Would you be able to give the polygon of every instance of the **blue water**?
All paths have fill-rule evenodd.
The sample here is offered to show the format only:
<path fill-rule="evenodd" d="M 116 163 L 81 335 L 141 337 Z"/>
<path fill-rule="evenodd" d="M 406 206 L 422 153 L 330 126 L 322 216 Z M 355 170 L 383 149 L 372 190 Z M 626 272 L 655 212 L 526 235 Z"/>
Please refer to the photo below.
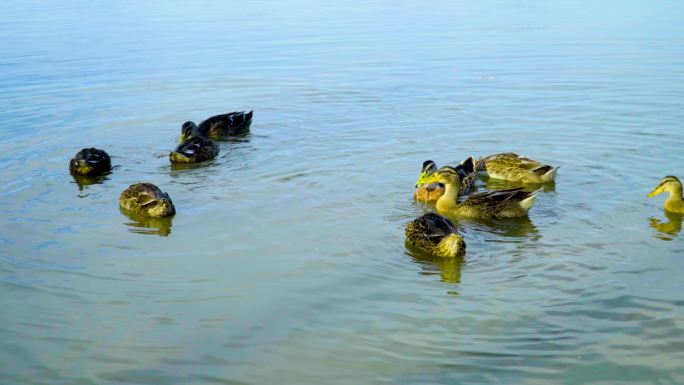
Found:
<path fill-rule="evenodd" d="M 684 176 L 684 2 L 499 1 L 375 2 L 37 2 L 6 0 L 0 25 L 0 275 L 0 384 L 455 384 L 460 383 L 541 384 L 684 383 L 684 246 L 680 218 L 665 215 L 661 198 L 645 197 L 664 175 Z M 526 219 L 488 224 L 463 220 L 457 223 L 469 250 L 464 260 L 441 260 L 411 253 L 404 246 L 403 226 L 430 208 L 412 201 L 412 188 L 424 159 L 442 164 L 510 150 L 561 167 L 556 183 L 540 196 Z M 222 144 L 219 158 L 199 167 L 172 170 L 166 156 L 178 139 L 181 123 L 229 111 L 255 109 L 251 136 Z M 131 182 L 153 181 L 172 196 L 178 213 L 168 224 L 139 223 L 118 211 L 118 196 Z M 111 153 L 116 169 L 101 183 L 79 187 L 68 173 L 68 161 L 80 148 L 100 147 Z M 483 179 L 482 188 L 498 186 Z"/>

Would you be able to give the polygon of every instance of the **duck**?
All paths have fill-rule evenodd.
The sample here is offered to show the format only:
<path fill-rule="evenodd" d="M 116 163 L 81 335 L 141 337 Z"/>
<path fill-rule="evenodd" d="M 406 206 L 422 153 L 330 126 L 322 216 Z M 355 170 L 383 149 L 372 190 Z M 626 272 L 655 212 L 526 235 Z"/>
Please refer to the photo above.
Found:
<path fill-rule="evenodd" d="M 558 170 L 560 166 L 553 167 L 531 159 L 523 157 L 515 153 L 510 152 L 492 155 L 479 159 L 476 163 L 476 167 L 478 171 L 485 171 L 490 178 L 498 179 L 517 182 L 535 184 L 552 182 L 555 178 Z"/>
<path fill-rule="evenodd" d="M 426 160 L 423 164 L 418 180 L 416 182 L 416 190 L 414 190 L 414 199 L 419 202 L 434 203 L 444 194 L 444 186 L 438 183 L 427 184 L 423 183 L 426 178 L 438 171 L 436 163 L 431 160 Z M 460 180 L 459 197 L 475 190 L 475 185 L 476 175 L 474 158 L 472 156 L 467 158 L 458 165 L 453 168 L 459 172 Z"/>
<path fill-rule="evenodd" d="M 447 218 L 441 215 L 434 213 L 427 213 L 408 223 L 405 229 L 406 245 L 419 250 L 439 257 L 450 258 L 461 257 L 465 255 L 466 249 L 466 244 L 451 221 Z"/>
<path fill-rule="evenodd" d="M 677 177 L 669 175 L 662 178 L 660 182 L 647 196 L 652 197 L 656 196 L 664 192 L 668 192 L 669 195 L 664 204 L 664 209 L 669 212 L 679 214 L 684 214 L 684 202 L 682 194 L 682 183 Z"/>
<path fill-rule="evenodd" d="M 157 218 L 170 216 L 175 214 L 175 208 L 169 195 L 152 183 L 137 183 L 131 185 L 121 193 L 119 200 L 120 207 L 130 213 L 146 217 L 152 217 Z"/>
<path fill-rule="evenodd" d="M 234 112 L 213 116 L 201 122 L 198 126 L 198 132 L 203 136 L 212 139 L 220 139 L 227 136 L 243 135 L 249 132 L 249 129 L 252 121 L 253 111 L 245 112 L 244 110 L 239 112 Z M 181 138 L 181 142 L 187 139 L 185 136 L 185 131 L 182 129 Z M 187 122 L 189 123 L 196 124 L 193 122 Z"/>
<path fill-rule="evenodd" d="M 172 163 L 197 163 L 215 158 L 219 152 L 219 148 L 217 144 L 200 133 L 197 125 L 193 122 L 188 121 L 183 124 L 181 138 L 177 147 L 169 153 L 169 158 Z"/>
<path fill-rule="evenodd" d="M 105 174 L 111 170 L 111 157 L 103 150 L 95 148 L 84 148 L 77 153 L 70 161 L 69 169 L 73 175 L 90 176 L 99 176 Z"/>
<path fill-rule="evenodd" d="M 460 179 L 458 171 L 449 166 L 445 166 L 424 180 L 425 183 L 439 182 L 445 186 L 445 193 L 435 202 L 437 211 L 454 215 L 471 218 L 480 219 L 512 218 L 525 216 L 534 203 L 537 196 L 542 192 L 543 187 L 531 192 L 526 192 L 519 188 L 497 191 L 484 192 L 471 195 L 459 204 L 457 200 L 460 184 Z"/>

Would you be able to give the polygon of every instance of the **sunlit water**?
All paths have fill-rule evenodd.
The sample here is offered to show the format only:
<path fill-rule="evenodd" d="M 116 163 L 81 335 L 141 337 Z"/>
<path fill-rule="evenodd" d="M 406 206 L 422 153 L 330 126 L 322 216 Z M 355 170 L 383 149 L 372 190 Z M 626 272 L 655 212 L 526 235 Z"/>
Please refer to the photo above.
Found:
<path fill-rule="evenodd" d="M 0 384 L 322 384 L 567 383 L 684 383 L 684 244 L 680 218 L 663 214 L 663 197 L 645 198 L 663 175 L 684 175 L 684 7 L 681 2 L 615 2 L 469 1 L 452 2 L 150 2 L 4 2 L 0 30 L 0 182 Z M 412 202 L 412 186 L 425 158 L 445 164 L 501 151 L 515 151 L 561 167 L 556 183 L 538 198 L 527 219 L 489 223 L 458 221 L 469 251 L 463 263 L 410 254 L 404 247 L 403 225 L 430 208 Z M 166 155 L 176 142 L 183 121 L 244 108 L 256 110 L 250 137 L 221 144 L 220 157 L 199 167 L 171 169 Z M 171 221 L 142 223 L 119 212 L 117 197 L 131 182 L 154 182 L 173 197 L 178 213 Z M 68 158 L 89 145 L 103 148 L 113 156 L 114 172 L 96 184 L 80 187 L 68 173 Z"/>

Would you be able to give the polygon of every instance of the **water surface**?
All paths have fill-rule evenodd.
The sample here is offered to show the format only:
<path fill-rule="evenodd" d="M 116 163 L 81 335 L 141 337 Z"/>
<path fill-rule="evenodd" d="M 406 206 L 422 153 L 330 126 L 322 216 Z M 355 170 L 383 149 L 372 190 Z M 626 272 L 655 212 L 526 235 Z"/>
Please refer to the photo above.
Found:
<path fill-rule="evenodd" d="M 0 383 L 25 384 L 371 384 L 518 383 L 535 384 L 684 383 L 684 245 L 680 217 L 665 216 L 661 198 L 645 198 L 663 175 L 684 175 L 684 42 L 683 5 L 677 2 L 489 1 L 423 2 L 215 2 L 6 2 L 0 28 L 0 120 L 0 208 L 0 344 Z M 404 248 L 403 225 L 430 208 L 412 202 L 412 186 L 425 158 L 444 164 L 503 151 L 515 151 L 561 167 L 556 184 L 540 196 L 527 219 L 494 223 L 457 222 L 469 248 L 465 261 L 446 261 L 413 254 Z M 199 167 L 171 168 L 166 157 L 178 138 L 181 122 L 241 109 L 256 109 L 251 136 L 222 144 L 219 158 Z M 131 182 L 152 181 L 170 194 L 179 213 L 169 221 L 147 222 L 121 214 L 116 199 Z M 68 174 L 68 161 L 81 147 L 100 146 L 113 156 L 114 172 L 93 184 L 79 184 Z"/>

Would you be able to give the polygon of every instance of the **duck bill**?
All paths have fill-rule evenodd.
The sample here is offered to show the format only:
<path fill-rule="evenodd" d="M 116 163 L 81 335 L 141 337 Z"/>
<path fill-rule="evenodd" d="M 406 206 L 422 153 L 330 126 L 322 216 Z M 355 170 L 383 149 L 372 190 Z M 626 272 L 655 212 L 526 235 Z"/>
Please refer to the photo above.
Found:
<path fill-rule="evenodd" d="M 424 184 L 424 179 L 426 178 L 426 174 L 423 172 L 421 172 L 420 175 L 415 184 L 416 189 L 417 188 L 421 185 Z"/>
<path fill-rule="evenodd" d="M 653 197 L 661 193 L 662 193 L 662 189 L 661 189 L 658 187 L 657 187 L 649 193 L 648 192 L 647 197 Z"/>
<path fill-rule="evenodd" d="M 186 136 L 183 132 L 180 137 L 178 144 L 179 142 L 179 144 L 184 142 L 186 138 Z"/>

